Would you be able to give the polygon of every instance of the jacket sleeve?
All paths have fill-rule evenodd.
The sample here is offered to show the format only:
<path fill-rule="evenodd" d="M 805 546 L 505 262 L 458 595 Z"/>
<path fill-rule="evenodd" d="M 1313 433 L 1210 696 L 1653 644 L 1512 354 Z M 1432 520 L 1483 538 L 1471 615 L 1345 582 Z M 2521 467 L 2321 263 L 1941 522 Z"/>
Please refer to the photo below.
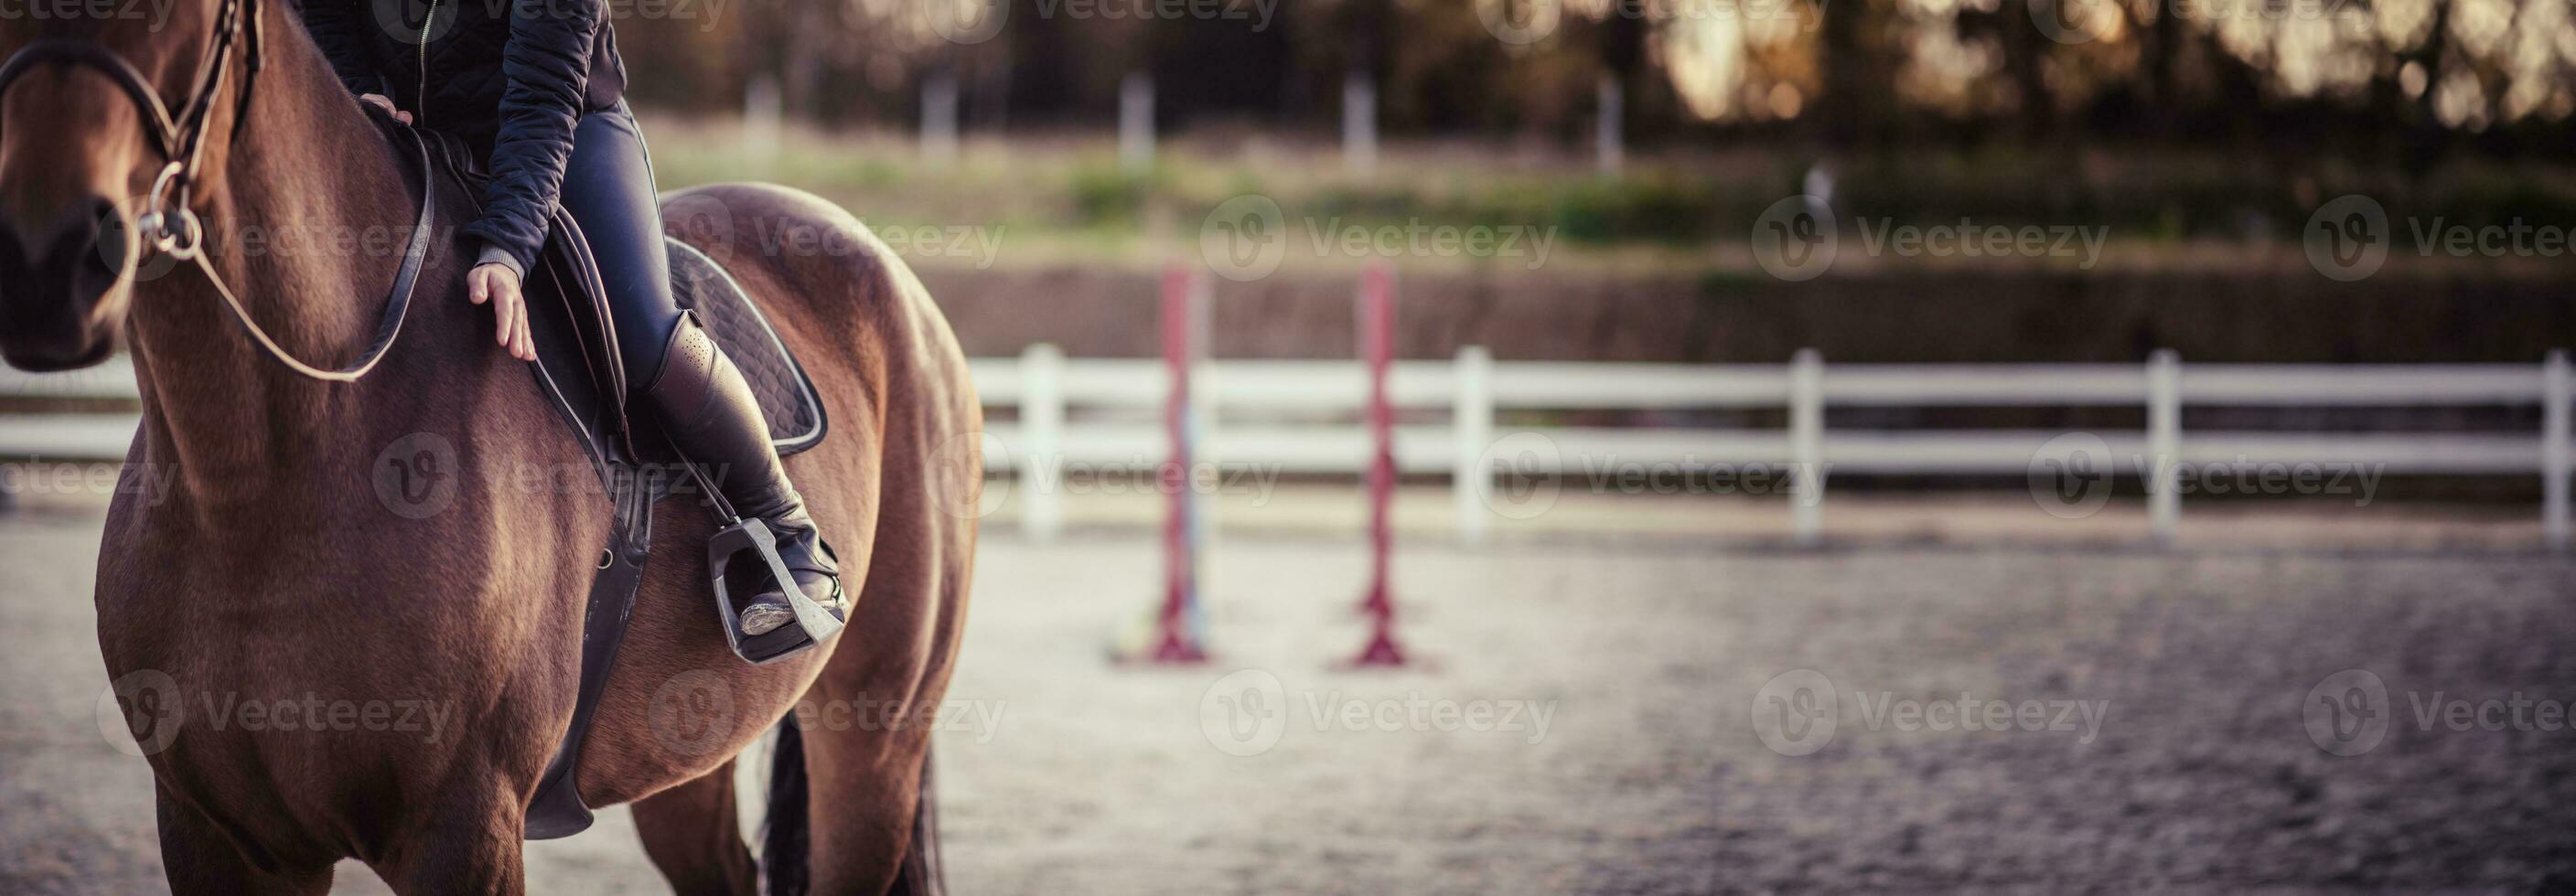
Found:
<path fill-rule="evenodd" d="M 533 266 L 556 204 L 582 106 L 593 41 L 604 15 L 602 0 L 511 0 L 510 36 L 504 48 L 502 66 L 506 81 L 482 217 L 467 227 L 466 233 L 509 254 L 523 271 Z"/>
<path fill-rule="evenodd" d="M 306 0 L 298 5 L 304 26 L 340 79 L 353 95 L 369 93 L 390 95 L 389 87 L 370 59 L 360 38 L 360 28 L 366 27 L 358 3 L 353 0 Z"/>

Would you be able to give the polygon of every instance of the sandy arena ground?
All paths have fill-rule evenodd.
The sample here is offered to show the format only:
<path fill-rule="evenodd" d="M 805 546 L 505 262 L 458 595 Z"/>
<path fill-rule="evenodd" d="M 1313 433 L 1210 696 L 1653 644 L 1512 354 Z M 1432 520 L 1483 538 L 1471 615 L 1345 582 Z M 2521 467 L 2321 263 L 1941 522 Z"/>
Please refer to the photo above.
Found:
<path fill-rule="evenodd" d="M 1429 663 L 1394 674 L 1331 670 L 1364 633 L 1350 613 L 1366 564 L 1354 538 L 1294 533 L 1228 538 L 1208 575 L 1220 661 L 1200 669 L 1113 669 L 1102 656 L 1150 598 L 1160 559 L 1142 532 L 1089 529 L 1051 546 L 1024 543 L 999 526 L 983 551 L 969 643 L 938 754 L 950 884 L 958 893 L 1606 893 L 2175 890 L 2567 892 L 2576 888 L 2576 743 L 2564 702 L 2576 698 L 2576 564 L 2537 553 L 2469 547 L 2361 551 L 2214 544 L 2179 554 L 2098 546 L 1902 544 L 1805 552 L 1668 539 L 1509 537 L 1481 551 L 1421 538 L 1397 557 L 1407 646 Z M 161 892 L 146 766 L 110 746 L 94 707 L 103 684 L 89 599 L 99 520 L 97 508 L 33 506 L 0 518 L 0 767 L 0 894 Z M 535 893 L 660 892 L 622 811 L 588 834 L 529 848 Z M 383 892 L 362 866 L 343 865 L 342 892 Z"/>

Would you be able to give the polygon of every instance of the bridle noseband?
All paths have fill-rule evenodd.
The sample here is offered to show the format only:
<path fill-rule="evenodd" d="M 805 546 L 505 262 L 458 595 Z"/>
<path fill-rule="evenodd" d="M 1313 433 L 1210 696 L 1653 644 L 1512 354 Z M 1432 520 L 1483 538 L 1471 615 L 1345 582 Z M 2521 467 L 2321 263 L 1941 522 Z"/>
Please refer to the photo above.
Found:
<path fill-rule="evenodd" d="M 48 64 L 85 67 L 103 75 L 120 88 L 141 115 L 143 128 L 167 162 L 152 187 L 149 206 L 137 223 L 148 245 L 185 261 L 202 249 L 202 227 L 187 204 L 203 150 L 206 127 L 217 97 L 224 86 L 237 48 L 247 57 L 245 84 L 235 99 L 234 136 L 238 136 L 263 59 L 257 0 L 224 0 L 218 8 L 210 51 L 202 64 L 196 88 L 181 112 L 174 117 L 150 82 L 132 64 L 94 40 L 54 37 L 35 40 L 0 64 L 0 94 L 28 72 Z"/>
<path fill-rule="evenodd" d="M 298 373 L 318 380 L 353 382 L 373 368 L 398 336 L 426 252 L 436 202 L 426 143 L 408 129 L 420 157 L 424 181 L 420 215 L 373 342 L 350 367 L 325 371 L 294 358 L 249 317 L 247 310 L 203 256 L 204 229 L 190 202 L 203 152 L 208 121 L 237 53 L 245 58 L 243 84 L 235 97 L 231 139 L 238 140 L 263 63 L 263 31 L 258 0 L 222 0 L 217 10 L 210 48 L 188 102 L 175 117 L 147 78 L 128 61 L 95 40 L 53 37 L 32 41 L 0 64 L 0 95 L 31 70 L 52 64 L 90 69 L 107 77 L 136 107 L 146 133 L 166 162 L 152 183 L 145 211 L 135 221 L 139 236 L 148 249 L 197 266 L 225 300 L 239 325 L 272 356 Z"/>

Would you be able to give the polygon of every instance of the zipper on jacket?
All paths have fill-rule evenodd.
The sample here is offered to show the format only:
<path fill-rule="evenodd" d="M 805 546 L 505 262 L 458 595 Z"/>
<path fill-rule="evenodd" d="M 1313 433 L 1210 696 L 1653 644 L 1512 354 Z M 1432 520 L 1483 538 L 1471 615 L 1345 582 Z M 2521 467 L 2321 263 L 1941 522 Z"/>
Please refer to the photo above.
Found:
<path fill-rule="evenodd" d="M 416 127 L 426 127 L 426 62 L 427 46 L 437 10 L 441 0 L 431 0 L 420 31 L 418 43 L 418 78 L 414 114 Z"/>

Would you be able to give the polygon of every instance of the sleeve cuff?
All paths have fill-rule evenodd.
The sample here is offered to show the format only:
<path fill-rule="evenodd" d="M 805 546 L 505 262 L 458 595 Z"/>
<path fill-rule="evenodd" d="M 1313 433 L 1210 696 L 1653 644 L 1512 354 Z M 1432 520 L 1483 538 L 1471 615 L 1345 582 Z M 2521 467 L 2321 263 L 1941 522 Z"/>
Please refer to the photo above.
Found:
<path fill-rule="evenodd" d="M 521 280 L 525 280 L 525 270 L 518 260 L 506 250 L 488 243 L 483 245 L 476 262 L 476 266 L 487 264 L 500 264 L 506 266 Z"/>

